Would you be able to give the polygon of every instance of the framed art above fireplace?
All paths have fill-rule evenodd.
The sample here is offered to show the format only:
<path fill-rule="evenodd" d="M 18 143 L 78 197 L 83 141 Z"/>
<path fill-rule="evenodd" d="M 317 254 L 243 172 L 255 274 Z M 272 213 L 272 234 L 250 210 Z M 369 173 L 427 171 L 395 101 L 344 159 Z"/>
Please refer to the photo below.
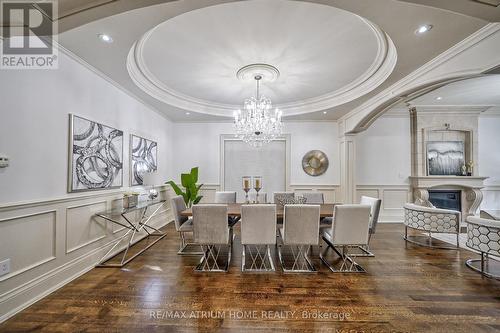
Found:
<path fill-rule="evenodd" d="M 463 141 L 427 141 L 427 168 L 429 176 L 462 176 L 462 167 L 465 163 L 465 145 Z"/>

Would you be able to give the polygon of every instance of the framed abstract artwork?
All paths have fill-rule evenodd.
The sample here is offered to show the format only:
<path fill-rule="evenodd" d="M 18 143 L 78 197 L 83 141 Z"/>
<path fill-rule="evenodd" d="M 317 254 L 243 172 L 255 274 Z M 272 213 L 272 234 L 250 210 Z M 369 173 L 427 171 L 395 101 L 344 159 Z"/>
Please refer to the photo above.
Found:
<path fill-rule="evenodd" d="M 458 176 L 462 174 L 462 167 L 465 163 L 464 141 L 431 141 L 427 143 L 427 161 L 428 175 L 443 175 L 447 176 L 452 175 Z"/>
<path fill-rule="evenodd" d="M 140 137 L 132 134 L 130 137 L 130 175 L 131 177 L 130 182 L 131 186 L 143 185 L 143 178 L 144 174 L 156 171 L 157 169 L 157 142 Z"/>
<path fill-rule="evenodd" d="M 76 115 L 70 114 L 69 147 L 69 173 L 68 192 L 74 192 L 118 188 L 123 185 L 123 133 L 122 131 Z"/>

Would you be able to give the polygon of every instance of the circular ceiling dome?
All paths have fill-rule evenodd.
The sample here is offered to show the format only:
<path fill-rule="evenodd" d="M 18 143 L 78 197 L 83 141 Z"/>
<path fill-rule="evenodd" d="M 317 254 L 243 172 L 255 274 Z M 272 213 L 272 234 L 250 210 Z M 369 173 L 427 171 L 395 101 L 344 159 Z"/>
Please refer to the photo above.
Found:
<path fill-rule="evenodd" d="M 127 67 L 132 80 L 145 92 L 166 103 L 186 110 L 225 116 L 230 116 L 234 110 L 240 107 L 243 100 L 254 94 L 255 80 L 240 81 L 236 75 L 239 69 L 250 64 L 270 64 L 279 70 L 279 77 L 273 82 L 262 82 L 261 94 L 270 98 L 275 106 L 281 108 L 285 116 L 328 109 L 355 99 L 373 90 L 387 78 L 395 67 L 397 57 L 395 48 L 389 37 L 376 26 L 362 17 L 331 6 L 298 1 L 280 0 L 251 0 L 217 5 L 196 10 L 177 16 L 162 23 L 149 31 L 132 46 L 127 61 Z"/>

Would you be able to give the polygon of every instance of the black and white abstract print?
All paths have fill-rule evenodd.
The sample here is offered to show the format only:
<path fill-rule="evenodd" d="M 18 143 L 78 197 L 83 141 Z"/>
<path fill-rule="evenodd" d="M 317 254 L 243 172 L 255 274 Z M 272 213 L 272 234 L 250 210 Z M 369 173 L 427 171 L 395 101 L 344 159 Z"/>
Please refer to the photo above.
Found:
<path fill-rule="evenodd" d="M 72 155 L 70 159 L 70 192 L 100 189 L 105 189 L 122 186 L 123 178 L 123 132 L 118 130 L 71 114 L 71 147 Z"/>
<path fill-rule="evenodd" d="M 464 146 L 464 142 L 460 141 L 433 141 L 427 143 L 427 148 L 428 170 L 429 175 L 461 175 L 463 166 L 465 162 Z"/>
<path fill-rule="evenodd" d="M 131 182 L 132 186 L 143 185 L 143 177 L 145 173 L 153 172 L 157 170 L 157 143 L 153 141 L 135 135 L 131 135 Z"/>

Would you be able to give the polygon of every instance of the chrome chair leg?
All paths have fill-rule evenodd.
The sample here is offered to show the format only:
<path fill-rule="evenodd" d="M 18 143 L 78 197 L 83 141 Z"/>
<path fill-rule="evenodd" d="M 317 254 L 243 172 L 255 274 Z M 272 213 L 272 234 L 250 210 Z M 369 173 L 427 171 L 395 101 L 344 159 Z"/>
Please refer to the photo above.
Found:
<path fill-rule="evenodd" d="M 289 247 L 292 253 L 293 263 L 291 268 L 287 268 L 287 266 L 283 258 L 282 249 L 283 245 L 278 246 L 278 255 L 282 269 L 284 273 L 313 273 L 317 272 L 317 271 L 310 259 L 308 255 L 310 249 L 310 245 L 290 245 Z"/>
<path fill-rule="evenodd" d="M 348 251 L 349 247 L 357 247 L 357 245 L 349 246 L 342 246 L 342 253 L 326 239 L 323 236 L 323 240 L 326 242 L 327 246 L 324 251 L 325 252 L 320 252 L 320 258 L 323 263 L 329 268 L 331 272 L 338 273 L 366 273 L 366 271 L 363 267 L 353 260 L 352 256 L 349 255 Z M 326 258 L 325 255 L 330 247 L 340 258 L 341 262 L 340 268 L 336 269 Z"/>
<path fill-rule="evenodd" d="M 180 238 L 180 244 L 179 249 L 177 253 L 179 255 L 204 255 L 203 248 L 201 248 L 201 251 L 186 251 L 186 249 L 190 246 L 199 246 L 198 244 L 186 242 L 185 232 L 179 232 Z"/>
<path fill-rule="evenodd" d="M 354 253 L 350 253 L 350 257 L 375 257 L 375 254 L 371 252 L 369 244 L 370 244 L 372 234 L 370 232 L 369 236 L 368 243 L 365 247 L 365 245 L 356 246 L 356 247 L 361 253 L 358 252 Z"/>
<path fill-rule="evenodd" d="M 252 245 L 248 245 L 244 244 L 246 245 L 242 245 L 242 267 L 241 265 L 242 272 L 270 272 L 275 271 L 274 263 L 271 254 L 269 245 L 265 245 L 263 250 L 260 248 L 264 245 L 254 245 L 255 249 L 255 252 L 252 251 Z M 246 254 L 247 250 L 251 262 L 248 268 L 246 266 Z"/>
<path fill-rule="evenodd" d="M 199 263 L 196 267 L 194 271 L 201 272 L 227 272 L 231 261 L 231 256 L 232 248 L 231 244 L 228 244 L 228 250 L 227 259 L 225 265 L 222 267 L 219 266 L 219 258 L 222 248 L 226 245 L 200 245 L 204 251 Z"/>

